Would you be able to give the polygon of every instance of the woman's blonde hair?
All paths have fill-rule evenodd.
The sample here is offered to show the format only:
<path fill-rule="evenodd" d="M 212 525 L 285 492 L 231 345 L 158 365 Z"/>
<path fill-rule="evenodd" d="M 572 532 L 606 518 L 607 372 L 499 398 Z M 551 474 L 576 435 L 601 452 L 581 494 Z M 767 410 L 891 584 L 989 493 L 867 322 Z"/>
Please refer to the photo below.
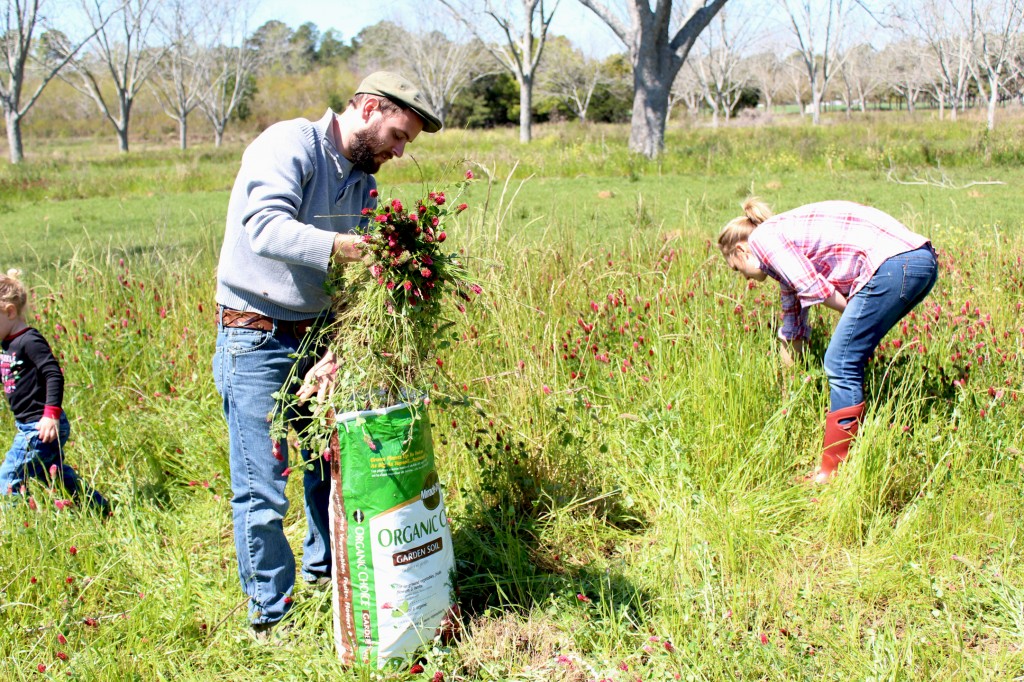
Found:
<path fill-rule="evenodd" d="M 732 254 L 739 243 L 747 241 L 750 235 L 756 227 L 774 215 L 768 205 L 758 197 L 750 196 L 742 204 L 744 215 L 733 219 L 722 229 L 718 237 L 718 245 L 723 255 L 728 258 Z"/>
<path fill-rule="evenodd" d="M 19 314 L 23 311 L 26 305 L 28 296 L 27 290 L 20 279 L 21 271 L 14 269 L 9 269 L 5 275 L 0 275 L 0 305 L 13 304 Z"/>

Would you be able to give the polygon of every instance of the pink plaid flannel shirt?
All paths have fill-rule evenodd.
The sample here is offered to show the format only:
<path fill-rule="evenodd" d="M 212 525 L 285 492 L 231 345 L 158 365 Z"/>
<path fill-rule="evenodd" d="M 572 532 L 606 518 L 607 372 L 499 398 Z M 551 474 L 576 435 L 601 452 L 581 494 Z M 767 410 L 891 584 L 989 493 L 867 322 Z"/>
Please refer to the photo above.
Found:
<path fill-rule="evenodd" d="M 757 227 L 747 240 L 751 250 L 760 261 L 762 270 L 780 282 L 783 320 L 778 336 L 785 340 L 809 338 L 810 330 L 807 320 L 807 307 L 823 302 L 837 290 L 849 299 L 867 283 L 884 261 L 893 256 L 917 249 L 929 242 L 927 238 L 913 232 L 889 215 L 877 209 L 846 201 L 828 201 L 806 205 L 772 217 Z"/>

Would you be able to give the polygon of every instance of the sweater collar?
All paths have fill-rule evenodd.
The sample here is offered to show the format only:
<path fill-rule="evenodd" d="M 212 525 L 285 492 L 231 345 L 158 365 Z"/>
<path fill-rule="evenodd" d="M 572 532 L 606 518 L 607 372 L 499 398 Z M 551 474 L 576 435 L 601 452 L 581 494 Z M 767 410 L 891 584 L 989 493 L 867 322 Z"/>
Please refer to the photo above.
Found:
<path fill-rule="evenodd" d="M 323 149 L 335 165 L 338 179 L 349 185 L 363 175 L 362 171 L 355 169 L 352 162 L 343 155 L 335 146 L 332 128 L 336 113 L 329 107 L 324 115 L 315 125 L 321 137 Z"/>

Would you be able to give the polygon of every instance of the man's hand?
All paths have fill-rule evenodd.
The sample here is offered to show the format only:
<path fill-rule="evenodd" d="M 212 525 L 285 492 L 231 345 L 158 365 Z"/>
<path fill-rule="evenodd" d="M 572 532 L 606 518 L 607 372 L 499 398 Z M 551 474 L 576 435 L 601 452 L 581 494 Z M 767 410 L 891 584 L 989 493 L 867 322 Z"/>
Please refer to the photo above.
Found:
<path fill-rule="evenodd" d="M 780 359 L 785 367 L 792 367 L 797 359 L 802 356 L 804 349 L 804 340 L 799 338 L 791 340 L 782 340 L 779 347 Z"/>
<path fill-rule="evenodd" d="M 319 403 L 322 404 L 333 395 L 334 381 L 338 366 L 335 354 L 329 349 L 322 358 L 306 373 L 302 385 L 296 394 L 301 405 L 315 394 Z"/>
<path fill-rule="evenodd" d="M 58 420 L 50 417 L 44 417 L 38 421 L 37 429 L 39 433 L 39 440 L 44 443 L 48 443 L 57 439 L 59 431 L 58 426 Z"/>
<path fill-rule="evenodd" d="M 344 263 L 355 262 L 361 260 L 363 256 L 362 247 L 362 236 L 353 234 L 335 234 L 332 250 L 332 260 L 336 263 Z"/>

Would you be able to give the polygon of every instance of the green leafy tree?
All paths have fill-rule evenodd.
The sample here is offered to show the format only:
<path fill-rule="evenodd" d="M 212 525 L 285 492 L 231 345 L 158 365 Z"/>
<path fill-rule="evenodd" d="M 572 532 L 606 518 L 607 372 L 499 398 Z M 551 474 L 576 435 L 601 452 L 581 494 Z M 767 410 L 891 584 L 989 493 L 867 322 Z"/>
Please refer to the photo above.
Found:
<path fill-rule="evenodd" d="M 322 34 L 316 55 L 316 62 L 321 65 L 337 65 L 351 58 L 355 52 L 355 48 L 351 45 L 345 43 L 341 38 L 339 33 L 333 29 L 329 29 Z"/>
<path fill-rule="evenodd" d="M 519 86 L 510 73 L 503 71 L 485 75 L 475 80 L 463 90 L 453 103 L 449 116 L 450 125 L 457 127 L 476 128 L 488 128 L 514 124 L 518 119 Z"/>

